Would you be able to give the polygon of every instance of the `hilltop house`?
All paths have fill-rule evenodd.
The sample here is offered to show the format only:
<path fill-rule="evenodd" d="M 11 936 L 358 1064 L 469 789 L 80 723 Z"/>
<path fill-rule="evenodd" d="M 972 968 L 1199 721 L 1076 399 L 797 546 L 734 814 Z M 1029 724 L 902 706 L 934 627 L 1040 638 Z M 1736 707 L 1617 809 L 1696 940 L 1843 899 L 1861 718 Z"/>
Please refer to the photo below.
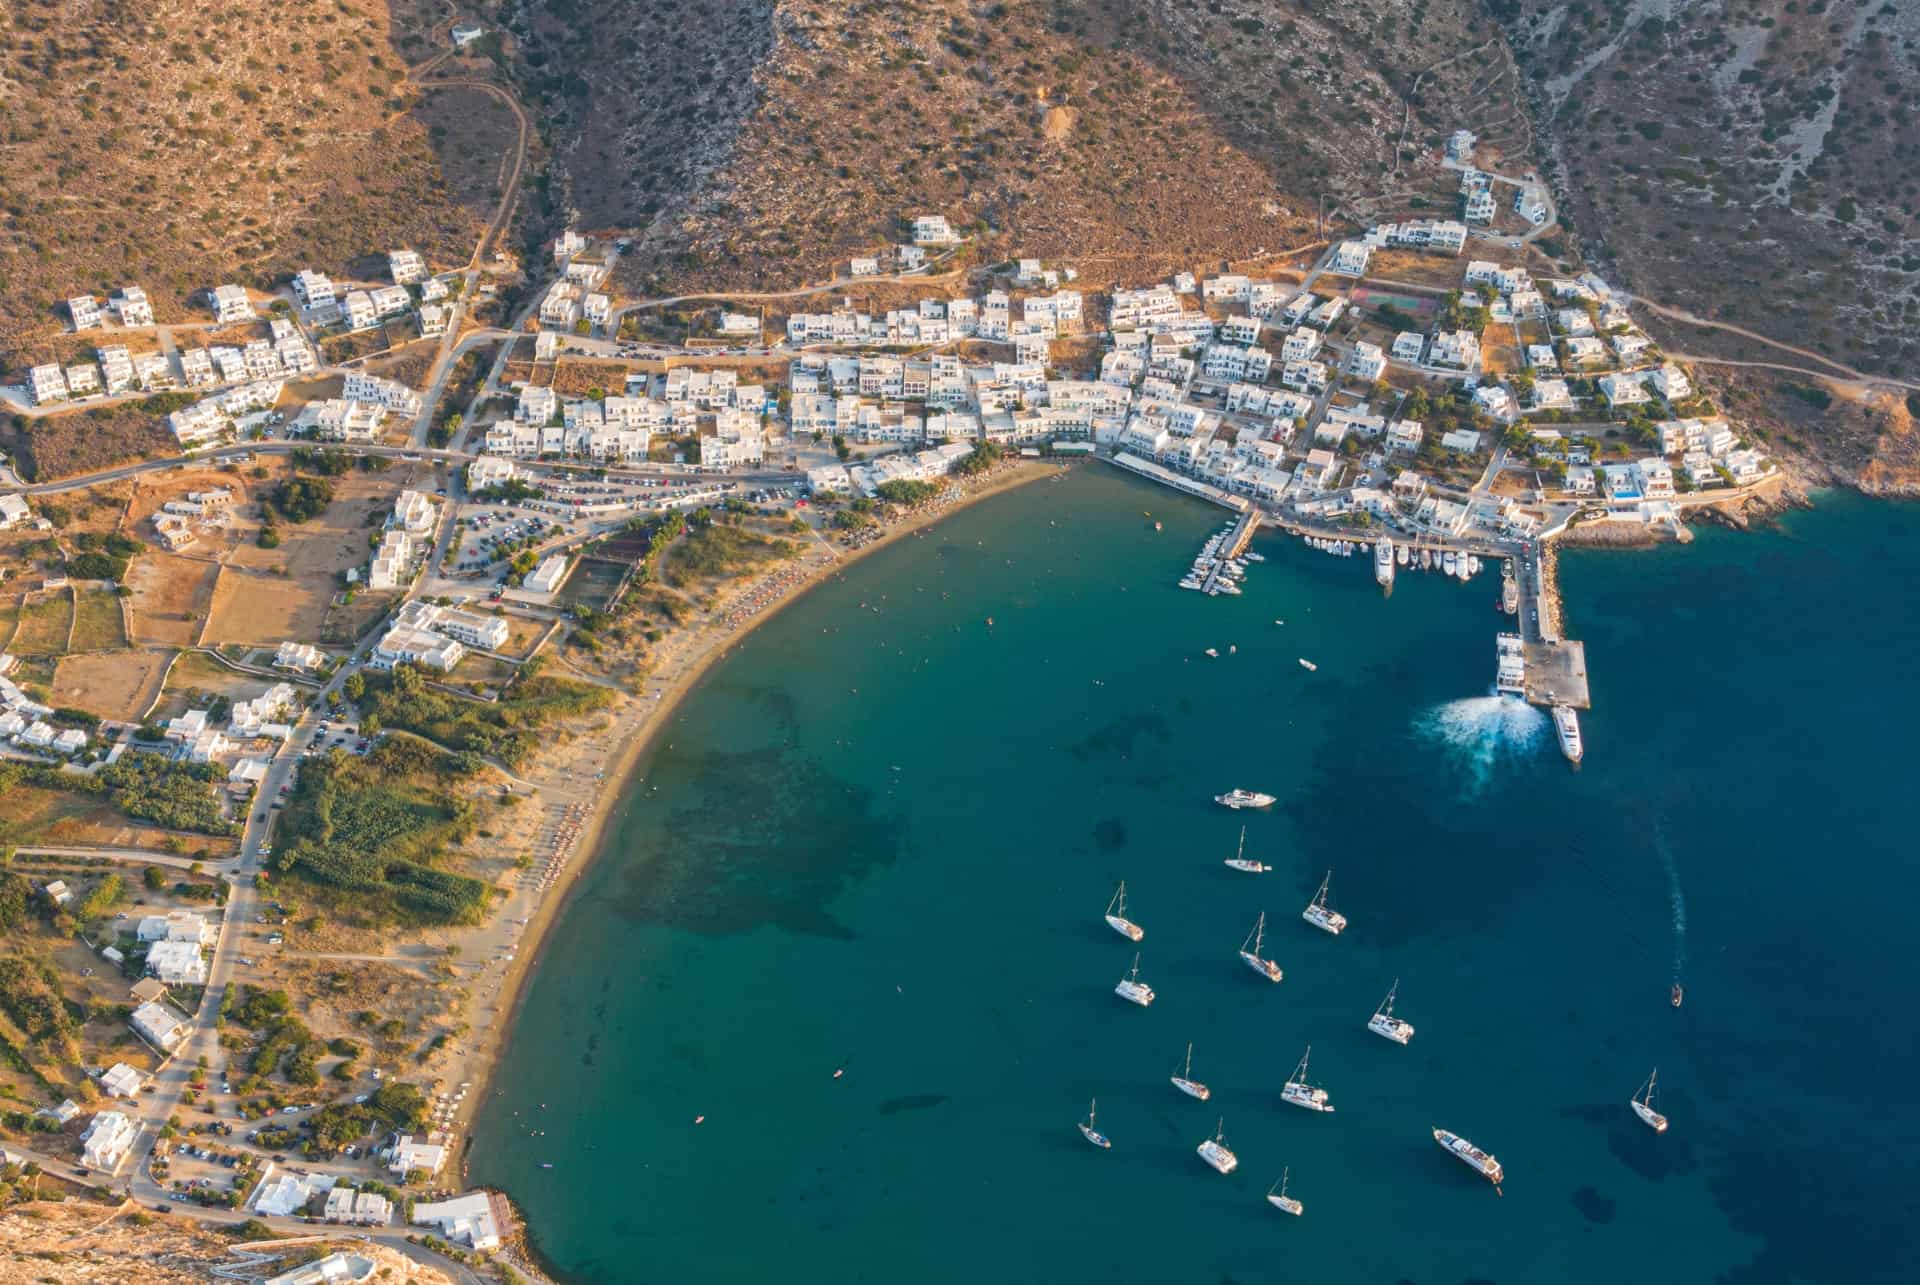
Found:
<path fill-rule="evenodd" d="M 210 305 L 216 320 L 222 324 L 236 324 L 252 320 L 255 315 L 253 304 L 246 290 L 237 284 L 223 284 L 209 291 Z"/>

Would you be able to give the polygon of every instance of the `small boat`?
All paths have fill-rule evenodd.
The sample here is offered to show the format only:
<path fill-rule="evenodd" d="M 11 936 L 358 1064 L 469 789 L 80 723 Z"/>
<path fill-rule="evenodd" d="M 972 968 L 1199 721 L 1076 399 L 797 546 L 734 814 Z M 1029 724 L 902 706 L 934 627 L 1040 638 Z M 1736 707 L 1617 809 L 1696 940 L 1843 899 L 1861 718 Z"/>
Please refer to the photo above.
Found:
<path fill-rule="evenodd" d="M 1190 1078 L 1192 1046 L 1189 1042 L 1183 1071 L 1171 1077 L 1172 1084 L 1182 1092 L 1194 1098 L 1204 1101 L 1210 1098 L 1210 1089 L 1204 1084 Z"/>
<path fill-rule="evenodd" d="M 1095 1127 L 1097 1099 L 1091 1101 L 1087 1120 L 1078 1124 L 1079 1130 L 1090 1143 L 1102 1149 L 1110 1149 L 1112 1144 L 1108 1138 Z"/>
<path fill-rule="evenodd" d="M 1159 521 L 1155 521 L 1153 529 L 1158 532 L 1163 530 L 1163 524 Z"/>
<path fill-rule="evenodd" d="M 1224 864 L 1228 867 L 1239 871 L 1251 873 L 1264 873 L 1270 870 L 1269 866 L 1258 861 L 1244 858 L 1244 841 L 1247 827 L 1243 825 L 1235 858 L 1225 859 Z"/>
<path fill-rule="evenodd" d="M 1579 764 L 1583 756 L 1583 745 L 1576 711 L 1571 706 L 1555 704 L 1552 708 L 1552 716 L 1560 748 L 1564 756 L 1572 763 Z"/>
<path fill-rule="evenodd" d="M 1273 795 L 1237 788 L 1214 798 L 1214 802 L 1235 810 L 1246 808 L 1267 808 L 1277 801 Z"/>
<path fill-rule="evenodd" d="M 1220 654 L 1216 648 L 1209 647 L 1204 650 L 1204 654 L 1211 658 L 1218 658 Z"/>
<path fill-rule="evenodd" d="M 1203 1142 L 1198 1148 L 1198 1153 L 1207 1164 L 1221 1174 L 1229 1174 L 1238 1166 L 1237 1156 L 1224 1145 L 1223 1119 L 1216 1123 L 1216 1136 Z"/>
<path fill-rule="evenodd" d="M 1436 1142 L 1464 1163 L 1494 1184 L 1497 1191 L 1504 1178 L 1503 1168 L 1495 1157 L 1455 1133 L 1435 1127 L 1432 1132 Z"/>
<path fill-rule="evenodd" d="M 1138 980 L 1140 955 L 1136 954 L 1130 974 L 1119 982 L 1115 989 L 1115 993 L 1127 1000 L 1142 1007 L 1150 1006 L 1156 996 L 1150 986 Z"/>
<path fill-rule="evenodd" d="M 1266 916 L 1264 911 L 1259 915 L 1255 926 L 1238 954 L 1248 966 L 1271 982 L 1277 983 L 1282 980 L 1283 972 L 1276 962 L 1262 957 L 1260 953 L 1263 943 Z"/>
<path fill-rule="evenodd" d="M 1228 651 L 1229 655 L 1237 654 L 1237 645 L 1230 644 Z"/>
<path fill-rule="evenodd" d="M 1290 1170 L 1283 1168 L 1283 1177 L 1270 1190 L 1266 1197 L 1269 1203 L 1284 1212 L 1297 1216 L 1303 1214 L 1303 1203 L 1287 1194 L 1287 1184 Z"/>
<path fill-rule="evenodd" d="M 1398 565 L 1403 567 L 1408 565 L 1410 560 L 1410 552 L 1407 546 L 1402 545 L 1396 549 L 1396 561 Z"/>
<path fill-rule="evenodd" d="M 539 1167 L 545 1170 L 550 1170 L 554 1168 L 553 1162 L 541 1162 Z"/>
<path fill-rule="evenodd" d="M 1431 549 L 1423 549 L 1421 552 L 1421 560 L 1423 569 L 1431 569 L 1433 565 L 1433 554 Z"/>
<path fill-rule="evenodd" d="M 1676 1009 L 1682 1006 L 1684 994 L 1681 984 L 1675 982 L 1672 986 L 1670 994 L 1671 1006 Z"/>
<path fill-rule="evenodd" d="M 1443 554 L 1442 564 L 1444 575 L 1451 576 L 1455 574 L 1456 566 L 1456 556 L 1453 551 L 1449 550 Z"/>
<path fill-rule="evenodd" d="M 1137 943 L 1143 939 L 1144 930 L 1126 917 L 1125 885 L 1123 880 L 1105 912 L 1105 920 L 1114 930 L 1129 940 Z"/>
<path fill-rule="evenodd" d="M 1331 874 L 1329 870 L 1314 898 L 1303 912 L 1303 919 L 1331 934 L 1337 935 L 1343 932 L 1348 923 L 1347 919 L 1337 912 L 1331 911 L 1327 904 Z"/>
<path fill-rule="evenodd" d="M 1408 1045 L 1416 1029 L 1409 1023 L 1393 1014 L 1393 1006 L 1397 993 L 1397 978 L 1382 1004 L 1366 1024 L 1369 1030 L 1400 1045 Z"/>
<path fill-rule="evenodd" d="M 1667 1117 L 1655 1110 L 1652 1104 L 1657 1077 L 1656 1067 L 1642 1088 L 1630 1101 L 1630 1106 L 1641 1121 L 1657 1133 L 1665 1133 L 1669 1126 Z"/>
<path fill-rule="evenodd" d="M 1335 1110 L 1325 1089 L 1313 1086 L 1307 1078 L 1308 1062 L 1311 1050 L 1309 1045 L 1299 1065 L 1283 1087 L 1282 1099 L 1290 1104 L 1318 1112 L 1331 1113 Z"/>
<path fill-rule="evenodd" d="M 1317 664 L 1304 658 L 1299 658 L 1298 663 L 1304 668 L 1311 672 L 1317 672 Z"/>

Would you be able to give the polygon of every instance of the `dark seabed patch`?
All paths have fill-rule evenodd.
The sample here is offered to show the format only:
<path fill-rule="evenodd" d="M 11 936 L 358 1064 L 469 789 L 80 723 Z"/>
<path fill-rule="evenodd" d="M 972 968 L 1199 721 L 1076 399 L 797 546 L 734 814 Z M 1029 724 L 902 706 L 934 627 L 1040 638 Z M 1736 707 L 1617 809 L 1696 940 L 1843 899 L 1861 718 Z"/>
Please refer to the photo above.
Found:
<path fill-rule="evenodd" d="M 878 1110 L 881 1115 L 889 1115 L 907 1111 L 927 1110 L 941 1105 L 949 1101 L 949 1095 L 941 1094 L 918 1094 L 897 1097 L 888 1099 L 879 1104 Z"/>
<path fill-rule="evenodd" d="M 1141 750 L 1143 743 L 1164 745 L 1171 740 L 1171 730 L 1165 717 L 1156 713 L 1127 715 L 1108 722 L 1069 748 L 1069 753 L 1082 763 L 1095 762 L 1115 763 L 1128 760 Z"/>
<path fill-rule="evenodd" d="M 847 938 L 853 934 L 827 910 L 840 889 L 897 860 L 904 823 L 873 815 L 873 792 L 834 778 L 814 757 L 796 750 L 761 750 L 663 755 L 653 775 L 662 795 L 685 801 L 670 810 L 666 824 L 629 856 L 612 906 L 621 917 L 635 924 L 656 923 L 706 936 L 740 934 L 768 925 L 807 935 Z"/>
<path fill-rule="evenodd" d="M 1097 847 L 1102 851 L 1111 852 L 1124 847 L 1127 841 L 1127 831 L 1123 819 L 1117 818 L 1104 818 L 1093 826 L 1093 836 Z"/>
<path fill-rule="evenodd" d="M 1583 1186 L 1574 1193 L 1572 1198 L 1574 1205 L 1589 1222 L 1597 1224 L 1605 1224 L 1611 1222 L 1616 1210 L 1616 1202 L 1604 1196 L 1590 1186 Z"/>

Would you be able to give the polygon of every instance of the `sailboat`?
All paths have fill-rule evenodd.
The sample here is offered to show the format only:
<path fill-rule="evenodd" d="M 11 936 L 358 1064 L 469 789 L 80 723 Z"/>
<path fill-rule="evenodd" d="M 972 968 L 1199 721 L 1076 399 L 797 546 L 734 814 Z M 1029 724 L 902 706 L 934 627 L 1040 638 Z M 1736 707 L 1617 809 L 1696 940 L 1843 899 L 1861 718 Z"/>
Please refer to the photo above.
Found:
<path fill-rule="evenodd" d="M 1244 841 L 1247 827 L 1243 826 L 1240 835 L 1239 845 L 1235 857 L 1225 860 L 1224 864 L 1235 870 L 1251 873 L 1264 873 L 1269 871 L 1270 867 L 1258 861 L 1244 858 Z"/>
<path fill-rule="evenodd" d="M 1138 980 L 1140 955 L 1136 954 L 1130 974 L 1116 985 L 1115 992 L 1123 998 L 1142 1007 L 1149 1006 L 1156 997 L 1150 986 Z"/>
<path fill-rule="evenodd" d="M 1303 919 L 1331 934 L 1338 935 L 1346 928 L 1348 921 L 1342 914 L 1331 911 L 1327 904 L 1331 874 L 1330 870 L 1309 905 L 1303 912 Z"/>
<path fill-rule="evenodd" d="M 1312 1086 L 1307 1078 L 1308 1063 L 1311 1049 L 1309 1044 L 1300 1063 L 1283 1088 L 1282 1099 L 1288 1103 L 1318 1112 L 1331 1113 L 1335 1110 L 1325 1089 Z"/>
<path fill-rule="evenodd" d="M 1282 970 L 1274 961 L 1264 958 L 1259 954 L 1263 943 L 1266 915 L 1262 910 L 1254 928 L 1238 954 L 1248 966 L 1271 982 L 1277 983 L 1282 980 Z"/>
<path fill-rule="evenodd" d="M 1416 1029 L 1411 1024 L 1393 1014 L 1393 1006 L 1397 993 L 1397 978 L 1384 1001 L 1366 1025 L 1369 1030 L 1400 1045 L 1408 1045 Z"/>
<path fill-rule="evenodd" d="M 1216 1136 L 1206 1140 L 1197 1148 L 1198 1153 L 1204 1161 L 1221 1174 L 1229 1174 L 1237 1167 L 1238 1161 L 1234 1153 L 1224 1145 L 1223 1119 L 1217 1123 Z"/>
<path fill-rule="evenodd" d="M 1283 1168 L 1283 1177 L 1269 1191 L 1266 1198 L 1269 1203 L 1284 1212 L 1297 1216 L 1303 1214 L 1303 1203 L 1287 1194 L 1287 1182 L 1291 1170 Z"/>
<path fill-rule="evenodd" d="M 1092 1144 L 1103 1149 L 1110 1149 L 1112 1144 L 1109 1139 L 1095 1127 L 1097 1099 L 1091 1101 L 1087 1120 L 1078 1124 L 1078 1128 L 1086 1139 Z"/>
<path fill-rule="evenodd" d="M 1185 1064 L 1181 1073 L 1171 1077 L 1172 1084 L 1183 1093 L 1202 1101 L 1209 1100 L 1211 1090 L 1204 1084 L 1190 1079 L 1192 1047 L 1191 1041 L 1188 1046 Z"/>
<path fill-rule="evenodd" d="M 1655 1110 L 1652 1103 L 1657 1077 L 1657 1067 L 1642 1088 L 1629 1103 L 1640 1120 L 1657 1133 L 1663 1133 L 1667 1131 L 1669 1123 L 1667 1117 Z"/>
<path fill-rule="evenodd" d="M 1126 917 L 1125 885 L 1123 880 L 1105 913 L 1105 921 L 1119 934 L 1136 943 L 1143 939 L 1145 931 Z"/>

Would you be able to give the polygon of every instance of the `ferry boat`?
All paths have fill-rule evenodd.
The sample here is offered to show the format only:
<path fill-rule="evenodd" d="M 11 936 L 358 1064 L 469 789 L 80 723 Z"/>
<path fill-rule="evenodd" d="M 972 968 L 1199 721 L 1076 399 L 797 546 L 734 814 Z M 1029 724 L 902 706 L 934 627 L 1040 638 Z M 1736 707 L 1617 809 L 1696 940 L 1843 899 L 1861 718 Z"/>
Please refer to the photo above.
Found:
<path fill-rule="evenodd" d="M 1348 925 L 1347 919 L 1337 912 L 1331 911 L 1327 904 L 1331 874 L 1329 870 L 1314 898 L 1301 914 L 1304 920 L 1333 935 L 1339 935 Z"/>
<path fill-rule="evenodd" d="M 1572 707 L 1564 705 L 1553 705 L 1552 715 L 1561 751 L 1571 763 L 1579 764 L 1583 756 L 1583 746 L 1576 712 Z"/>
<path fill-rule="evenodd" d="M 1283 972 L 1276 962 L 1261 957 L 1260 953 L 1263 943 L 1266 916 L 1264 910 L 1259 916 L 1255 926 L 1238 954 L 1248 966 L 1271 982 L 1277 983 L 1282 980 Z"/>
<path fill-rule="evenodd" d="M 1244 858 L 1244 841 L 1247 827 L 1243 826 L 1240 835 L 1239 845 L 1234 858 L 1226 859 L 1223 863 L 1230 868 L 1247 873 L 1266 873 L 1272 868 L 1256 860 Z"/>
<path fill-rule="evenodd" d="M 1112 1144 L 1107 1136 L 1097 1130 L 1095 1126 L 1095 1113 L 1097 1099 L 1090 1102 L 1089 1116 L 1087 1120 L 1078 1124 L 1079 1130 L 1091 1144 L 1103 1149 L 1110 1149 Z"/>
<path fill-rule="evenodd" d="M 1283 1167 L 1283 1177 L 1272 1187 L 1266 1197 L 1268 1203 L 1286 1213 L 1297 1216 L 1303 1214 L 1303 1203 L 1287 1194 L 1287 1184 L 1290 1170 Z"/>
<path fill-rule="evenodd" d="M 1116 985 L 1115 993 L 1127 1000 L 1142 1007 L 1150 1006 L 1156 997 L 1152 988 L 1138 980 L 1140 954 L 1136 954 L 1130 974 Z"/>
<path fill-rule="evenodd" d="M 1325 1089 L 1312 1086 L 1307 1078 L 1310 1044 L 1299 1065 L 1283 1087 L 1282 1096 L 1283 1101 L 1316 1112 L 1331 1113 L 1335 1110 Z"/>
<path fill-rule="evenodd" d="M 1435 1141 L 1462 1162 L 1490 1181 L 1498 1189 L 1504 1178 L 1503 1168 L 1495 1157 L 1455 1133 L 1435 1127 L 1432 1131 Z"/>
<path fill-rule="evenodd" d="M 1277 801 L 1273 795 L 1237 788 L 1215 797 L 1214 802 L 1235 810 L 1246 808 L 1267 808 Z"/>
<path fill-rule="evenodd" d="M 1394 545 L 1390 538 L 1383 537 L 1374 546 L 1375 562 L 1375 574 L 1377 582 L 1384 588 L 1391 588 L 1395 577 Z"/>
<path fill-rule="evenodd" d="M 1194 1098 L 1204 1101 L 1210 1099 L 1210 1089 L 1204 1084 L 1190 1078 L 1192 1046 L 1189 1042 L 1185 1063 L 1182 1072 L 1171 1077 L 1172 1084 L 1182 1092 Z"/>
<path fill-rule="evenodd" d="M 1127 939 L 1137 943 L 1143 939 L 1144 930 L 1126 917 L 1125 885 L 1123 880 L 1105 912 L 1105 920 L 1114 930 Z"/>
<path fill-rule="evenodd" d="M 1655 1110 L 1652 1103 L 1657 1077 L 1657 1067 L 1647 1081 L 1630 1101 L 1630 1106 L 1638 1118 L 1656 1133 L 1665 1133 L 1669 1126 L 1667 1117 Z"/>
<path fill-rule="evenodd" d="M 1223 1118 L 1217 1124 L 1215 1137 L 1204 1141 L 1197 1149 L 1198 1153 L 1207 1164 L 1221 1174 L 1229 1174 L 1237 1168 L 1238 1163 L 1237 1156 L 1224 1145 Z"/>
<path fill-rule="evenodd" d="M 1393 1007 L 1397 992 L 1397 978 L 1384 1001 L 1366 1025 L 1369 1030 L 1387 1039 L 1404 1046 L 1410 1043 L 1416 1029 L 1409 1023 L 1393 1014 Z"/>

